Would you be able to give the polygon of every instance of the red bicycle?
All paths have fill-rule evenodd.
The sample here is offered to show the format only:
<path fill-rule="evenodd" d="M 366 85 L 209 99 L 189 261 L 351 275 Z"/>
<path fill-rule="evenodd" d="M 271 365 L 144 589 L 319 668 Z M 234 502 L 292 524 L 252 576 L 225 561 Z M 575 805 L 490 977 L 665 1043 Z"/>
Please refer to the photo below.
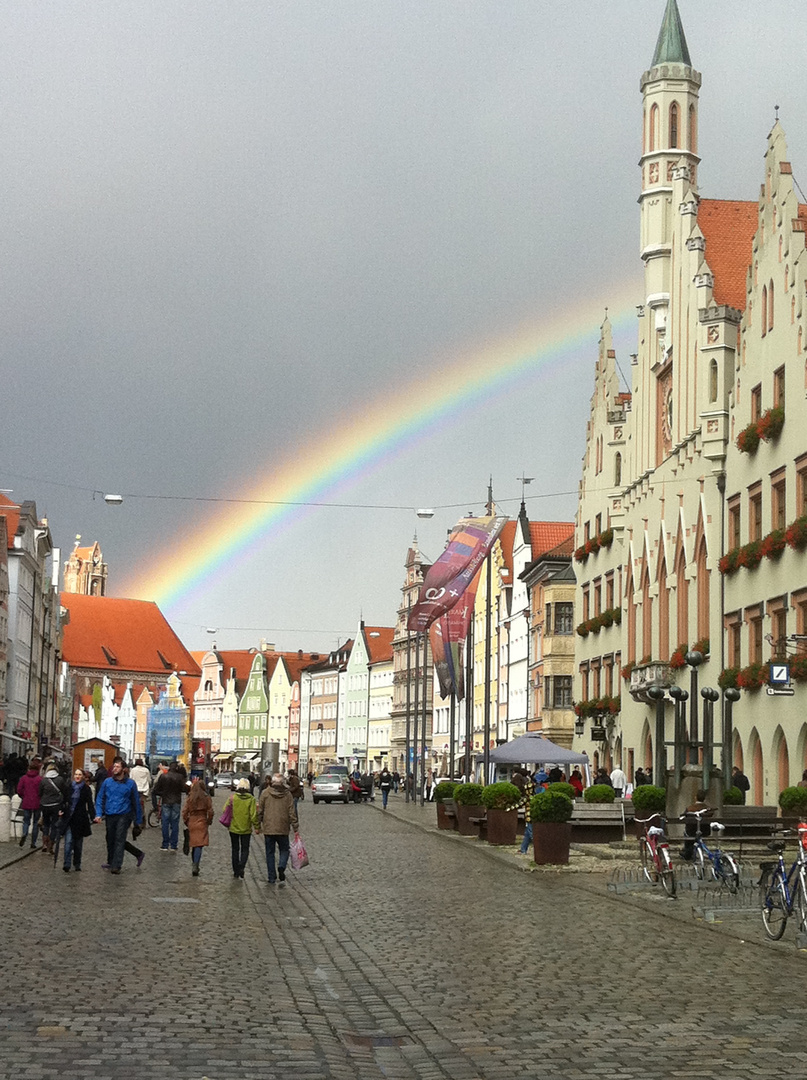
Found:
<path fill-rule="evenodd" d="M 637 824 L 644 826 L 644 833 L 639 839 L 639 848 L 640 862 L 645 879 L 655 886 L 660 882 L 666 894 L 671 898 L 676 896 L 676 885 L 674 868 L 663 826 L 663 818 L 657 813 L 646 819 L 635 819 Z M 650 824 L 656 819 L 660 824 Z"/>

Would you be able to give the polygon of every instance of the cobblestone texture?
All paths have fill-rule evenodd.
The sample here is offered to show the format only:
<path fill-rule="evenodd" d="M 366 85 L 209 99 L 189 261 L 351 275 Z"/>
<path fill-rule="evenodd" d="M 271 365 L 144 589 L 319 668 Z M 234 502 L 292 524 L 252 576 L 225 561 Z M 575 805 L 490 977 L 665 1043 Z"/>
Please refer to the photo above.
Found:
<path fill-rule="evenodd" d="M 688 904 L 644 896 L 611 897 L 604 874 L 520 873 L 512 854 L 433 834 L 433 807 L 404 809 L 397 799 L 394 808 L 301 805 L 302 829 L 313 863 L 280 888 L 267 885 L 261 845 L 254 842 L 246 882 L 232 880 L 227 832 L 216 824 L 197 880 L 182 854 L 161 854 L 156 829 L 143 836 L 147 857 L 140 871 L 129 856 L 119 878 L 103 873 L 101 830 L 86 844 L 83 873 L 67 875 L 37 854 L 0 872 L 5 977 L 0 995 L 0 1078 L 16 1080 L 154 1078 L 229 1080 L 315 1080 L 508 1080 L 536 1075 L 547 1080 L 707 1078 L 746 1080 L 807 1073 L 807 1051 L 802 1050 L 804 960 L 791 940 L 780 948 L 762 947 L 760 926 L 715 931 L 695 924 Z"/>

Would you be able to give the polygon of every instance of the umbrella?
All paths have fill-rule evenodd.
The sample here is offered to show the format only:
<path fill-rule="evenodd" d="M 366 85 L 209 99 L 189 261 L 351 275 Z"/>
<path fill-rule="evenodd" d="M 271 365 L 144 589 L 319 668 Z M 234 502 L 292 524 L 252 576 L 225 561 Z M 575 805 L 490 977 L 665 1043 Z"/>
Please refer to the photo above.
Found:
<path fill-rule="evenodd" d="M 491 762 L 502 764 L 538 763 L 543 764 L 574 764 L 589 765 L 589 759 L 585 753 L 578 753 L 558 745 L 538 734 L 529 733 L 518 737 L 490 751 L 489 758 Z"/>

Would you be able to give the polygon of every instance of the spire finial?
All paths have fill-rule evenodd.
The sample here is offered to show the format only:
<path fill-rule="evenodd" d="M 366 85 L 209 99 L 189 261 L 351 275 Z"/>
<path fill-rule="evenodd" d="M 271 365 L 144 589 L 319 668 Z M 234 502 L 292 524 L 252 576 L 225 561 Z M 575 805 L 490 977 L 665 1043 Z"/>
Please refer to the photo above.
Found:
<path fill-rule="evenodd" d="M 778 122 L 779 120 L 779 111 L 780 107 L 777 103 L 775 106 L 775 121 Z"/>
<path fill-rule="evenodd" d="M 678 7 L 677 0 L 667 0 L 667 3 L 651 67 L 666 63 L 679 63 L 691 67 L 691 60 Z"/>

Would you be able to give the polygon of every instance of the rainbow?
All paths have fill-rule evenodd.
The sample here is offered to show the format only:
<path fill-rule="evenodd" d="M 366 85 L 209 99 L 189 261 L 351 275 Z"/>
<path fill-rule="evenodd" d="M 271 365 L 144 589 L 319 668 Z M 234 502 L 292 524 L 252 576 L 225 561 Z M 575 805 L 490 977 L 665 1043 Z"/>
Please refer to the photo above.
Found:
<path fill-rule="evenodd" d="M 124 586 L 126 596 L 155 600 L 163 610 L 174 610 L 216 577 L 228 573 L 311 511 L 310 503 L 328 500 L 423 440 L 448 421 L 454 421 L 518 385 L 559 368 L 583 349 L 591 353 L 593 370 L 592 328 L 600 325 L 605 305 L 591 302 L 571 314 L 565 313 L 536 329 L 524 330 L 435 368 L 430 376 L 406 387 L 390 397 L 389 391 L 338 427 L 293 452 L 258 483 L 227 504 L 196 533 L 184 539 L 141 570 Z M 609 316 L 614 331 L 624 330 L 635 317 L 635 306 L 627 306 L 628 290 L 623 287 L 615 313 Z M 637 295 L 631 284 L 630 297 Z"/>

